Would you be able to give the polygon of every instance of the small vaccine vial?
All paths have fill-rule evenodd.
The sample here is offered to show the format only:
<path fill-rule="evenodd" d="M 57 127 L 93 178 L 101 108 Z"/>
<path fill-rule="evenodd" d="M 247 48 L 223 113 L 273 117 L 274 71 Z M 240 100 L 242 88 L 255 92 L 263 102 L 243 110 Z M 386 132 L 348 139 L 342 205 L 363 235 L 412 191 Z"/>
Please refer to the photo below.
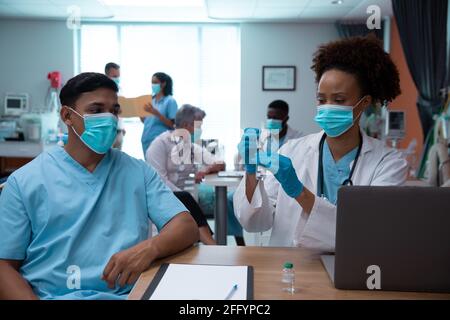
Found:
<path fill-rule="evenodd" d="M 295 276 L 294 265 L 290 262 L 286 262 L 284 265 L 282 273 L 282 283 L 285 284 L 282 290 L 288 292 L 292 294 L 295 293 Z"/>

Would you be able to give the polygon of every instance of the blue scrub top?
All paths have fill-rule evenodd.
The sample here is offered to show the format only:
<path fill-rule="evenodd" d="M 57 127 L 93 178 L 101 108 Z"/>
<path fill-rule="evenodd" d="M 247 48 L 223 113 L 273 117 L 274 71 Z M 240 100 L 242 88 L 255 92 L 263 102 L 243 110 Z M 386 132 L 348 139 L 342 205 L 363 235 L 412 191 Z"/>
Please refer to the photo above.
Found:
<path fill-rule="evenodd" d="M 147 239 L 149 234 L 149 220 L 154 223 L 159 230 L 178 213 L 187 210 L 184 206 L 165 185 L 154 170 L 144 162 L 131 157 L 115 149 L 108 151 L 92 173 L 79 164 L 62 147 L 57 147 L 43 153 L 27 165 L 16 171 L 10 176 L 0 197 L 0 259 L 24 260 L 20 272 L 41 299 L 117 299 L 126 298 L 132 287 L 109 289 L 106 282 L 101 279 L 102 273 L 111 256 L 118 252 L 129 248 Z M 71 289 L 68 283 L 73 281 L 73 265 L 80 271 L 80 289 Z"/>
<path fill-rule="evenodd" d="M 324 182 L 323 191 L 324 195 L 331 203 L 336 204 L 337 202 L 337 193 L 343 182 L 349 177 L 351 169 L 351 164 L 355 159 L 357 152 L 358 148 L 354 149 L 345 155 L 336 163 L 334 159 L 328 145 L 325 140 L 323 151 L 323 170 Z"/>
<path fill-rule="evenodd" d="M 144 127 L 142 136 L 141 140 L 144 156 L 148 148 L 153 140 L 158 136 L 164 132 L 168 130 L 173 129 L 168 127 L 158 118 L 154 116 L 150 116 L 145 118 L 144 123 Z M 177 104 L 175 100 L 172 96 L 164 96 L 158 101 L 154 98 L 152 99 L 152 103 L 155 108 L 164 116 L 170 120 L 174 120 L 178 108 Z"/>

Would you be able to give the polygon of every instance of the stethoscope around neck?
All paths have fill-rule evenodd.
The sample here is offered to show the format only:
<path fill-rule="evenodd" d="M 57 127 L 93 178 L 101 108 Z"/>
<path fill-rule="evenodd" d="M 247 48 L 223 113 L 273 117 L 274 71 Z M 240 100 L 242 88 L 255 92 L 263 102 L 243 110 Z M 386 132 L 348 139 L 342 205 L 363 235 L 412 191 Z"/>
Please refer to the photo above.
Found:
<path fill-rule="evenodd" d="M 321 198 L 322 197 L 324 196 L 323 191 L 324 180 L 323 169 L 323 149 L 325 140 L 327 136 L 325 132 L 320 141 L 319 145 L 319 149 L 318 178 L 318 194 Z M 355 158 L 348 178 L 343 181 L 342 186 L 353 186 L 353 182 L 352 179 L 359 157 L 361 152 L 362 146 L 363 141 L 361 133 L 359 132 L 360 139 L 359 144 Z"/>

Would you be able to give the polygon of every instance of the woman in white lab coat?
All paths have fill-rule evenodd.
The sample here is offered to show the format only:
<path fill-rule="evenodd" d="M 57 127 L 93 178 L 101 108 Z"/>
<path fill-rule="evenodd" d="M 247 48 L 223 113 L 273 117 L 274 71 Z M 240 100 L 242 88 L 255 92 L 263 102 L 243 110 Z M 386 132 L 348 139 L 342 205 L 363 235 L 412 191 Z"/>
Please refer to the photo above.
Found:
<path fill-rule="evenodd" d="M 290 141 L 281 147 L 275 158 L 257 150 L 258 129 L 246 128 L 238 148 L 245 161 L 246 175 L 235 192 L 234 203 L 236 217 L 248 232 L 261 232 L 272 228 L 270 246 L 299 246 L 322 251 L 334 252 L 335 243 L 337 189 L 342 185 L 402 185 L 407 178 L 407 164 L 400 153 L 385 146 L 384 142 L 369 137 L 360 130 L 358 121 L 361 115 L 369 105 L 392 101 L 400 92 L 398 71 L 388 55 L 384 52 L 379 41 L 371 37 L 364 38 L 360 37 L 337 41 L 321 46 L 315 54 L 312 68 L 316 74 L 317 88 L 317 112 L 315 120 L 323 131 Z M 263 180 L 256 179 L 256 164 L 265 166 L 271 173 Z M 364 214 L 363 206 L 360 214 Z"/>

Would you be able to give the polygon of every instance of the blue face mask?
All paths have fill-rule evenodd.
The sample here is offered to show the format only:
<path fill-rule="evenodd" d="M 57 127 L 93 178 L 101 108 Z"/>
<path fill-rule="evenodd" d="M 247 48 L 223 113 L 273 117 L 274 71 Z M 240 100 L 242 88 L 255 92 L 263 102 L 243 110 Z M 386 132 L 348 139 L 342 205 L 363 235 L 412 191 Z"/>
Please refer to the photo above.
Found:
<path fill-rule="evenodd" d="M 84 119 L 84 131 L 80 136 L 72 126 L 74 132 L 86 146 L 96 153 L 101 154 L 105 154 L 112 146 L 115 140 L 117 133 L 118 118 L 111 113 L 89 114 L 82 116 L 72 108 L 69 108 L 79 116 Z"/>
<path fill-rule="evenodd" d="M 161 89 L 161 85 L 159 84 L 152 84 L 152 95 L 154 96 L 158 94 L 159 93 Z"/>
<path fill-rule="evenodd" d="M 282 128 L 282 120 L 274 119 L 267 119 L 266 122 L 266 129 L 279 130 L 283 129 Z"/>
<path fill-rule="evenodd" d="M 120 77 L 115 77 L 110 79 L 113 80 L 119 88 L 120 84 Z"/>
<path fill-rule="evenodd" d="M 354 107 L 350 106 L 334 105 L 329 104 L 321 105 L 317 108 L 317 113 L 315 119 L 316 123 L 322 128 L 329 137 L 337 137 L 343 134 L 349 130 L 356 122 L 359 116 L 354 119 L 353 114 L 353 109 L 360 103 L 362 99 Z"/>
<path fill-rule="evenodd" d="M 200 140 L 202 133 L 202 129 L 200 128 L 196 128 L 195 127 L 194 132 L 191 136 L 192 142 L 196 142 L 196 141 Z"/>

